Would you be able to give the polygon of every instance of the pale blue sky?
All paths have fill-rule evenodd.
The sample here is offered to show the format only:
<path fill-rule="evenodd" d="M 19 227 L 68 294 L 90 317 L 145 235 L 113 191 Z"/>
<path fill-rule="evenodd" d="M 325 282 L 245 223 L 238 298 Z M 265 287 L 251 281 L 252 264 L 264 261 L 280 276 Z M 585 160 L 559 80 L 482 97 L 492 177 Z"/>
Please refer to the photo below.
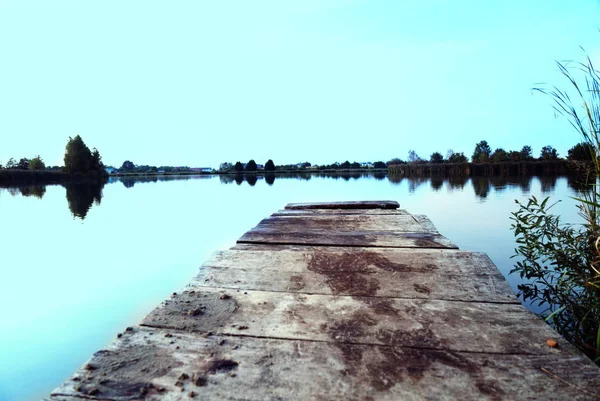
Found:
<path fill-rule="evenodd" d="M 221 162 L 254 159 L 260 164 L 272 157 L 276 163 L 388 160 L 394 157 L 406 158 L 410 148 L 423 157 L 452 148 L 470 156 L 476 142 L 485 138 L 493 148 L 519 149 L 528 143 L 537 155 L 543 145 L 553 144 L 562 156 L 579 138 L 564 120 L 556 120 L 548 99 L 529 90 L 537 81 L 563 85 L 553 60 L 582 59 L 581 45 L 600 66 L 600 2 L 596 0 L 563 1 L 539 0 L 493 2 L 477 0 L 365 1 L 351 0 L 157 1 L 0 0 L 0 164 L 12 157 L 41 155 L 48 164 L 61 164 L 67 137 L 80 134 L 89 146 L 98 148 L 107 164 L 120 165 L 126 158 L 137 164 L 216 166 Z"/>

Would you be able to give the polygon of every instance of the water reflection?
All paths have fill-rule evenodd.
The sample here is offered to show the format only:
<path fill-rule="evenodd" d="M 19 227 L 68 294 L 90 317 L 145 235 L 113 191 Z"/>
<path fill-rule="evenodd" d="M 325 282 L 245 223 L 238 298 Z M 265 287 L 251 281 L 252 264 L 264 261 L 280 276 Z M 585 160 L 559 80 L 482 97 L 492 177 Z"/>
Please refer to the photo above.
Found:
<path fill-rule="evenodd" d="M 436 192 L 440 190 L 443 187 L 444 183 L 444 178 L 442 177 L 431 177 L 431 186 L 432 190 Z"/>
<path fill-rule="evenodd" d="M 451 176 L 447 178 L 449 186 L 452 189 L 461 189 L 461 191 L 469 180 L 469 177 L 462 175 L 458 175 L 460 176 Z"/>
<path fill-rule="evenodd" d="M 556 186 L 557 176 L 540 176 L 539 178 L 541 185 L 541 190 L 544 195 L 546 195 L 550 194 L 554 192 Z"/>
<path fill-rule="evenodd" d="M 184 175 L 169 174 L 167 175 L 130 175 L 124 176 L 110 177 L 108 183 L 115 183 L 119 182 L 123 184 L 126 188 L 133 188 L 136 184 L 145 183 L 153 183 L 171 181 L 186 180 L 209 179 L 214 177 L 210 175 Z"/>
<path fill-rule="evenodd" d="M 251 188 L 256 186 L 258 182 L 263 180 L 269 186 L 273 186 L 276 180 L 310 180 L 312 176 L 323 178 L 348 181 L 362 178 L 373 179 L 379 181 L 387 179 L 391 184 L 398 185 L 405 183 L 410 193 L 414 193 L 424 184 L 428 184 L 433 192 L 440 192 L 446 185 L 446 191 L 462 190 L 470 183 L 477 199 L 486 200 L 491 189 L 499 193 L 515 188 L 520 189 L 523 194 L 530 194 L 533 179 L 539 180 L 542 195 L 551 195 L 555 190 L 559 176 L 554 175 L 538 176 L 478 176 L 468 177 L 463 175 L 446 177 L 438 176 L 429 177 L 407 176 L 400 174 L 389 174 L 378 172 L 374 174 L 353 172 L 341 173 L 300 173 L 276 174 L 272 173 L 260 174 L 251 174 L 219 175 L 220 182 L 226 185 L 234 182 L 238 185 L 242 185 L 245 180 Z M 97 185 L 69 183 L 61 185 L 66 188 L 66 195 L 69 209 L 74 217 L 84 219 L 94 203 L 101 204 L 103 184 Z M 133 176 L 111 177 L 108 183 L 120 183 L 127 188 L 131 188 L 140 183 L 155 183 L 164 181 L 202 179 L 210 179 L 215 176 L 202 175 L 198 176 L 190 175 L 141 176 Z M 46 185 L 28 185 L 12 186 L 2 185 L 0 189 L 7 192 L 12 196 L 34 197 L 39 199 L 43 198 L 46 192 Z M 582 193 L 591 189 L 590 184 L 586 184 L 586 178 L 579 176 L 567 176 L 567 186 L 577 193 Z"/>
<path fill-rule="evenodd" d="M 471 180 L 472 184 L 475 194 L 478 198 L 483 199 L 487 198 L 488 194 L 490 190 L 490 177 L 472 177 Z"/>
<path fill-rule="evenodd" d="M 275 180 L 275 174 L 266 174 L 265 177 L 265 182 L 270 186 L 272 186 Z"/>
<path fill-rule="evenodd" d="M 246 175 L 246 180 L 250 186 L 254 186 L 256 184 L 257 180 L 257 175 L 248 175 L 247 177 Z"/>
<path fill-rule="evenodd" d="M 93 204 L 100 205 L 102 197 L 102 190 L 105 184 L 89 184 L 71 183 L 64 185 L 66 189 L 66 196 L 69 209 L 74 217 L 84 220 Z"/>

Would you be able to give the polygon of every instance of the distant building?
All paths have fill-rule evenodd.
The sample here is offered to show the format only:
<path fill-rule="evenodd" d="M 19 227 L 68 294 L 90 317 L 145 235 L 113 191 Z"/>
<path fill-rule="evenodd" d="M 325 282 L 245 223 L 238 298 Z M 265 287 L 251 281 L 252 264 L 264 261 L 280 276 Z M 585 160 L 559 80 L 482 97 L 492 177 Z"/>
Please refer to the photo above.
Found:
<path fill-rule="evenodd" d="M 195 168 L 190 168 L 190 171 L 195 172 L 199 172 L 208 173 L 212 172 L 212 168 L 208 167 L 197 167 Z"/>
<path fill-rule="evenodd" d="M 264 165 L 260 164 L 257 164 L 257 170 L 264 170 Z"/>
<path fill-rule="evenodd" d="M 371 162 L 361 162 L 360 165 L 361 167 L 372 168 L 373 168 L 373 163 Z"/>

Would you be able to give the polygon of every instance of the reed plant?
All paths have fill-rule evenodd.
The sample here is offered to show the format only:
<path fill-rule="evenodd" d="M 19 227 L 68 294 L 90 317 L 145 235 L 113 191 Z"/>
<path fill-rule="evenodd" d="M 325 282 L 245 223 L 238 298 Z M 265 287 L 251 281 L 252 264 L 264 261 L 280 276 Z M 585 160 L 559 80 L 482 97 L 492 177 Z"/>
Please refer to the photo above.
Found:
<path fill-rule="evenodd" d="M 598 185 L 600 174 L 600 74 L 594 67 L 590 58 L 586 57 L 584 62 L 557 63 L 560 72 L 567 82 L 567 89 L 539 87 L 533 89 L 549 96 L 552 100 L 554 109 L 561 115 L 566 117 L 569 122 L 581 136 L 593 155 L 593 166 L 582 179 L 585 190 L 576 197 L 578 212 L 583 220 L 581 224 L 564 223 L 559 216 L 552 213 L 552 205 L 548 198 L 541 200 L 532 197 L 525 203 L 518 202 L 518 210 L 511 215 L 512 225 L 517 244 L 513 257 L 517 259 L 512 272 L 527 280 L 518 286 L 519 294 L 523 299 L 542 307 L 541 315 L 562 335 L 600 365 L 600 234 L 599 227 L 600 197 Z"/>

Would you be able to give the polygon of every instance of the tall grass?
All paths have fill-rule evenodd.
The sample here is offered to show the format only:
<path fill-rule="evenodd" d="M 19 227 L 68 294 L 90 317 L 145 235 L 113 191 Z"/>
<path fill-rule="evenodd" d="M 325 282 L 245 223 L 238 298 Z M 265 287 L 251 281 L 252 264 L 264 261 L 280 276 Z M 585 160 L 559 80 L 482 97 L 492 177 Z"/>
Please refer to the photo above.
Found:
<path fill-rule="evenodd" d="M 580 193 L 577 206 L 579 214 L 583 219 L 583 225 L 564 224 L 558 215 L 553 215 L 547 198 L 541 202 L 534 197 L 524 204 L 519 203 L 519 208 L 511 217 L 517 244 L 514 256 L 518 258 L 512 273 L 519 273 L 522 278 L 527 278 L 528 282 L 519 286 L 519 294 L 525 300 L 529 299 L 546 308 L 541 314 L 561 334 L 598 363 L 600 362 L 600 240 L 598 179 L 600 175 L 599 153 L 600 149 L 600 74 L 594 67 L 589 56 L 584 63 L 557 63 L 560 72 L 567 82 L 567 90 L 556 87 L 534 89 L 552 98 L 554 109 L 568 120 L 590 148 L 593 158 L 593 164 L 583 182 L 587 190 Z"/>

